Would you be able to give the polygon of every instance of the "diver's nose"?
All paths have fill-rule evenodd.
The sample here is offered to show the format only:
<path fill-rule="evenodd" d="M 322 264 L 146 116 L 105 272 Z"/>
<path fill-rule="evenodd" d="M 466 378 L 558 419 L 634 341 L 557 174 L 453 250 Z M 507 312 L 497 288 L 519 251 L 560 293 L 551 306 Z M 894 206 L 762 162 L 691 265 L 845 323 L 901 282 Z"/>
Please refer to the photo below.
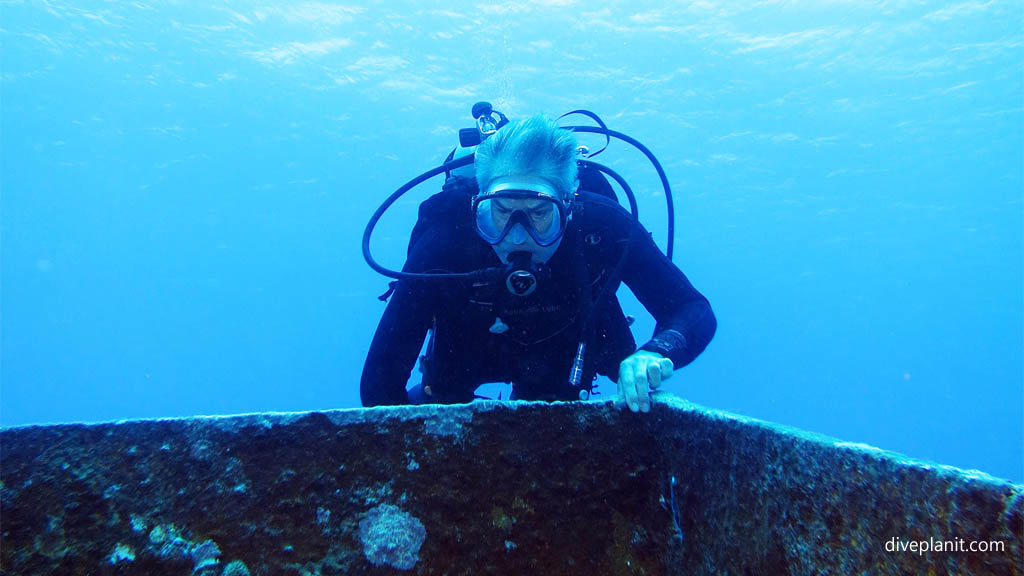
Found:
<path fill-rule="evenodd" d="M 522 224 L 516 223 L 510 232 L 510 238 L 513 244 L 517 245 L 521 245 L 525 243 L 528 235 Z"/>

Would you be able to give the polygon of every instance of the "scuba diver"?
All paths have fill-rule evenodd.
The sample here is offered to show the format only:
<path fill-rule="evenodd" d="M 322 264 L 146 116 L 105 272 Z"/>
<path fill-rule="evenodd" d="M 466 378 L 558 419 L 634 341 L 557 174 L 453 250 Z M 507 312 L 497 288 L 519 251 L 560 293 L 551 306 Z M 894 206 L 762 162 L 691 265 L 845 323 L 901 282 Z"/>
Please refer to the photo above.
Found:
<path fill-rule="evenodd" d="M 636 202 L 626 182 L 612 170 L 586 159 L 594 156 L 576 142 L 577 130 L 629 138 L 607 129 L 595 115 L 600 127 L 563 127 L 541 115 L 510 121 L 484 101 L 473 107 L 478 127 L 460 132 L 461 145 L 443 165 L 414 179 L 390 197 L 369 222 L 363 240 L 364 255 L 373 269 L 398 279 L 381 299 L 390 298 L 369 348 L 360 383 L 363 406 L 471 402 L 482 383 L 509 382 L 512 400 L 586 400 L 593 391 L 597 373 L 617 382 L 619 399 L 634 412 L 651 410 L 649 392 L 697 357 L 713 338 L 717 323 L 708 301 L 655 243 L 636 217 Z M 447 177 L 442 190 L 422 203 L 401 273 L 376 264 L 369 252 L 369 237 L 382 212 L 409 189 L 444 171 Z M 638 349 L 614 291 L 624 282 L 656 320 L 655 333 Z M 604 174 L 611 176 L 629 196 L 631 212 L 621 206 Z M 406 390 L 418 356 L 423 381 Z M 646 152 L 662 177 L 671 208 L 671 197 L 664 174 L 653 155 Z M 426 354 L 419 355 L 429 332 Z"/>

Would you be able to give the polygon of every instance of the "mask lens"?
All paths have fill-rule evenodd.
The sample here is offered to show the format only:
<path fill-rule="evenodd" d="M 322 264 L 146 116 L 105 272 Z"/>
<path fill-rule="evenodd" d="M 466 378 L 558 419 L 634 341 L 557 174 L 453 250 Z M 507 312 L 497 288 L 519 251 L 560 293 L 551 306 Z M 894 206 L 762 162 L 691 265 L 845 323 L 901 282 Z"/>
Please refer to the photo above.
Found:
<path fill-rule="evenodd" d="M 549 245 L 561 236 L 564 226 L 563 210 L 561 204 L 553 199 L 532 194 L 528 197 L 497 196 L 479 199 L 475 205 L 475 216 L 477 231 L 484 240 L 492 244 L 496 244 L 502 241 L 515 225 L 520 224 L 538 245 L 544 246 Z"/>

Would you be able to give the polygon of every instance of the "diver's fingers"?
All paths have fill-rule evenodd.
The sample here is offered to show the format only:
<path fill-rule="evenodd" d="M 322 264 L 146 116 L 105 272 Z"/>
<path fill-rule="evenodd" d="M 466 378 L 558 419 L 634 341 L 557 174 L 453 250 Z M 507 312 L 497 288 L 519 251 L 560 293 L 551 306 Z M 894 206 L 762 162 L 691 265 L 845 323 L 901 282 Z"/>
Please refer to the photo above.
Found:
<path fill-rule="evenodd" d="M 624 360 L 620 365 L 620 368 L 617 382 L 618 400 L 624 403 L 628 403 L 625 392 L 625 388 L 628 380 L 627 364 Z"/>
<path fill-rule="evenodd" d="M 661 379 L 662 381 L 672 377 L 674 370 L 674 364 L 669 358 L 663 358 L 658 360 L 661 370 Z"/>
<path fill-rule="evenodd" d="M 660 386 L 662 378 L 662 370 L 660 362 L 651 362 L 647 364 L 646 369 L 647 382 L 650 389 L 656 389 Z"/>
<path fill-rule="evenodd" d="M 632 362 L 627 359 L 620 364 L 620 370 L 618 384 L 620 399 L 624 401 L 634 413 L 639 410 L 639 406 L 636 393 L 634 367 Z"/>
<path fill-rule="evenodd" d="M 639 361 L 635 363 L 635 392 L 637 396 L 639 410 L 646 413 L 650 411 L 650 402 L 648 388 L 648 384 L 647 363 L 643 361 Z"/>

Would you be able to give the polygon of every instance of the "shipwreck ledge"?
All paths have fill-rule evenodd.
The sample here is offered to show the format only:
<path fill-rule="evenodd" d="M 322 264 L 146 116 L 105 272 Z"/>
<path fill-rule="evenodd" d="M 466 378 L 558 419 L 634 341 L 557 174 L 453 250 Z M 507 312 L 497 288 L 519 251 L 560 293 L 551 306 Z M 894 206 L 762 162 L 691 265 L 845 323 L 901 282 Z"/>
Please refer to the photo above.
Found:
<path fill-rule="evenodd" d="M 1024 487 L 977 472 L 913 460 L 894 453 L 711 409 L 660 393 L 649 414 L 634 414 L 611 402 L 565 403 L 482 401 L 456 406 L 418 406 L 32 426 L 0 430 L 0 574 L 129 574 L 202 576 L 373 574 L 926 574 L 1024 574 Z"/>

